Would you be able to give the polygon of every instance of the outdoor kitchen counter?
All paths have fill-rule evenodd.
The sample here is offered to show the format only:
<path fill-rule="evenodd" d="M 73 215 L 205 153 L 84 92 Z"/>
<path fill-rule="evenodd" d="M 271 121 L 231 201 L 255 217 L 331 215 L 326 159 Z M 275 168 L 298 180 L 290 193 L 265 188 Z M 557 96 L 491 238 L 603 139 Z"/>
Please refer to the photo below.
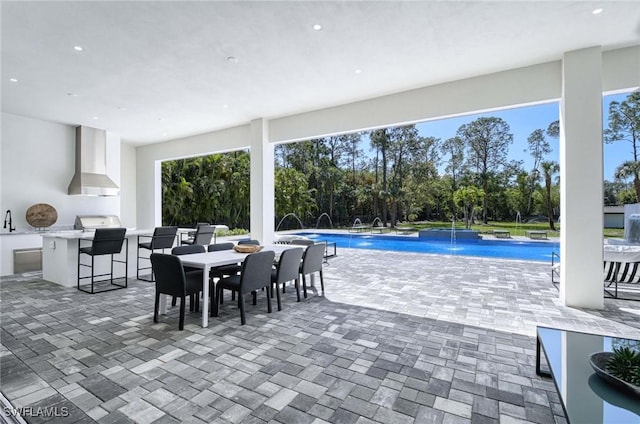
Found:
<path fill-rule="evenodd" d="M 95 231 L 67 230 L 68 231 L 54 231 L 42 233 L 43 261 L 43 279 L 67 287 L 76 287 L 78 266 L 78 244 L 82 238 L 82 247 L 91 245 L 83 240 L 92 240 Z M 138 235 L 149 235 L 153 234 L 153 229 L 143 230 L 127 229 L 126 236 L 126 241 L 121 254 L 123 259 L 128 245 L 128 263 L 127 276 L 136 278 L 136 262 Z M 110 265 L 110 255 L 95 257 L 96 274 L 108 273 Z M 114 268 L 114 277 L 124 276 L 124 265 L 116 264 Z M 90 258 L 83 254 L 82 263 L 90 263 Z M 83 274 L 88 270 L 83 270 Z"/>

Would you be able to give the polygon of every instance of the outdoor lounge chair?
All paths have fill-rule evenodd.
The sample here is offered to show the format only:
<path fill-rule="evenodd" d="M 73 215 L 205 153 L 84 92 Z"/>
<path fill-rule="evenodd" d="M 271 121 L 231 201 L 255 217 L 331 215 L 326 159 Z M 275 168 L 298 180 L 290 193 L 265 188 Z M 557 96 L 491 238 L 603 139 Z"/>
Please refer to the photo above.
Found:
<path fill-rule="evenodd" d="M 365 224 L 354 224 L 353 226 L 349 227 L 349 232 L 366 232 L 370 230 L 371 229 L 371 225 Z"/>
<path fill-rule="evenodd" d="M 630 300 L 640 300 L 640 297 L 628 298 L 630 297 L 620 297 L 619 292 L 621 288 L 627 293 L 629 288 L 636 290 L 640 296 L 640 272 L 639 268 L 640 262 L 620 262 L 604 261 L 604 272 L 605 276 L 604 281 L 605 288 L 604 289 L 606 297 L 616 298 Z M 622 283 L 622 287 L 618 286 Z M 638 288 L 636 289 L 633 285 L 634 285 Z"/>
<path fill-rule="evenodd" d="M 619 290 L 621 288 L 626 292 L 631 288 L 638 287 L 638 295 L 640 295 L 640 262 L 630 262 L 605 260 L 603 268 L 604 270 L 604 291 L 605 297 L 630 300 L 640 300 L 640 297 L 631 298 L 627 297 L 620 297 Z M 551 282 L 557 288 L 559 288 L 560 280 L 560 257 L 558 253 L 552 251 L 551 276 Z M 622 283 L 622 287 L 618 286 Z"/>

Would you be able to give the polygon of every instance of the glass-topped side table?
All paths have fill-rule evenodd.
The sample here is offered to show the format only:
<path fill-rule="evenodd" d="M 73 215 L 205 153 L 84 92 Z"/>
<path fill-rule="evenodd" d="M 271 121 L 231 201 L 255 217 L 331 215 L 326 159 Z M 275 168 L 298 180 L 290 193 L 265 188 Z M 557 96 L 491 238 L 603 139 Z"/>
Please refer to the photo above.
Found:
<path fill-rule="evenodd" d="M 568 421 L 573 424 L 592 423 L 608 423 L 623 424 L 640 423 L 640 400 L 617 390 L 595 374 L 589 362 L 589 356 L 593 353 L 608 351 L 619 345 L 631 345 L 640 346 L 640 341 L 636 340 L 610 337 L 544 327 L 537 327 L 536 371 L 539 376 L 552 376 Z M 547 358 L 549 373 L 541 370 L 541 349 Z"/>

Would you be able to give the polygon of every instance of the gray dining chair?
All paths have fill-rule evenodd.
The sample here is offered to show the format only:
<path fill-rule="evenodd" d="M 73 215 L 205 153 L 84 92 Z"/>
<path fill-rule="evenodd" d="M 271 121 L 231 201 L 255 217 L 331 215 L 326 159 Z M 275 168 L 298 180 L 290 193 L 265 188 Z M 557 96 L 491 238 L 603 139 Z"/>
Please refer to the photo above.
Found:
<path fill-rule="evenodd" d="M 304 253 L 301 265 L 300 266 L 300 273 L 302 276 L 304 298 L 307 298 L 306 275 L 310 275 L 315 273 L 319 273 L 322 293 L 324 296 L 324 287 L 322 267 L 325 249 L 325 244 L 315 244 L 307 247 Z"/>
<path fill-rule="evenodd" d="M 254 239 L 241 239 L 243 240 L 239 240 L 238 243 L 240 245 L 260 245 L 260 243 L 258 240 Z"/>
<path fill-rule="evenodd" d="M 271 290 L 271 270 L 275 256 L 274 251 L 264 251 L 248 255 L 243 262 L 240 274 L 227 277 L 220 279 L 216 285 L 216 294 L 212 309 L 212 316 L 217 317 L 219 312 L 219 300 L 222 299 L 223 290 L 227 289 L 238 293 L 238 302 L 240 310 L 241 320 L 242 325 L 246 325 L 245 303 L 244 296 L 251 292 L 253 296 L 253 304 L 256 304 L 257 291 L 266 287 L 267 297 L 268 314 L 272 312 L 271 298 L 270 294 Z"/>
<path fill-rule="evenodd" d="M 197 228 L 193 237 L 193 239 L 185 239 L 181 240 L 181 245 L 201 245 L 206 246 L 210 244 L 214 234 L 215 227 L 209 224 L 198 224 Z"/>
<path fill-rule="evenodd" d="M 232 264 L 211 268 L 210 277 L 213 281 L 214 278 L 222 278 L 238 274 L 241 270 L 241 264 Z M 208 245 L 208 252 L 229 250 L 233 249 L 235 243 L 229 242 L 225 242 Z M 232 292 L 232 300 L 235 300 L 235 292 Z M 223 299 L 220 299 L 220 303 L 223 303 Z M 213 291 L 211 291 L 212 295 L 213 297 Z"/>
<path fill-rule="evenodd" d="M 154 322 L 158 323 L 158 316 L 160 296 L 162 294 L 170 295 L 180 299 L 179 331 L 184 329 L 185 307 L 186 298 L 188 295 L 192 299 L 197 296 L 202 288 L 202 279 L 198 278 L 194 275 L 187 275 L 184 270 L 181 260 L 178 256 L 160 253 L 152 253 L 150 257 L 151 263 L 156 276 L 155 284 L 156 288 L 154 310 Z M 194 309 L 192 304 L 191 309 Z"/>
<path fill-rule="evenodd" d="M 281 311 L 281 297 L 279 288 L 282 284 L 284 294 L 284 285 L 290 281 L 294 281 L 297 295 L 297 301 L 300 302 L 299 277 L 299 271 L 302 258 L 305 250 L 301 248 L 286 249 L 281 255 L 275 269 L 272 270 L 271 275 L 271 280 L 272 286 L 271 295 L 273 298 L 273 291 L 275 290 L 277 298 L 278 311 Z"/>

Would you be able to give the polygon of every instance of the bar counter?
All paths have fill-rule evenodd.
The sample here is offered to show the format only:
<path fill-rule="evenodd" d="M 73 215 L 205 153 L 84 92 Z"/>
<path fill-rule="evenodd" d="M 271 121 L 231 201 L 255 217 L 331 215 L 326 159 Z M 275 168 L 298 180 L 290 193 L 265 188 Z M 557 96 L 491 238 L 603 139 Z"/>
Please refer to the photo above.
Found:
<path fill-rule="evenodd" d="M 42 233 L 43 243 L 43 279 L 67 287 L 76 287 L 77 281 L 78 257 L 78 245 L 81 240 L 92 240 L 95 231 L 67 230 Z M 127 229 L 125 242 L 123 246 L 121 256 L 125 254 L 127 242 L 128 244 L 128 269 L 127 276 L 136 278 L 136 259 L 138 235 L 149 235 L 153 234 L 153 229 L 148 230 Z M 95 257 L 96 274 L 108 272 L 110 265 L 110 256 Z M 124 274 L 123 266 L 119 266 L 114 269 L 114 276 L 120 276 Z M 89 246 L 90 244 L 86 242 L 82 246 Z"/>

